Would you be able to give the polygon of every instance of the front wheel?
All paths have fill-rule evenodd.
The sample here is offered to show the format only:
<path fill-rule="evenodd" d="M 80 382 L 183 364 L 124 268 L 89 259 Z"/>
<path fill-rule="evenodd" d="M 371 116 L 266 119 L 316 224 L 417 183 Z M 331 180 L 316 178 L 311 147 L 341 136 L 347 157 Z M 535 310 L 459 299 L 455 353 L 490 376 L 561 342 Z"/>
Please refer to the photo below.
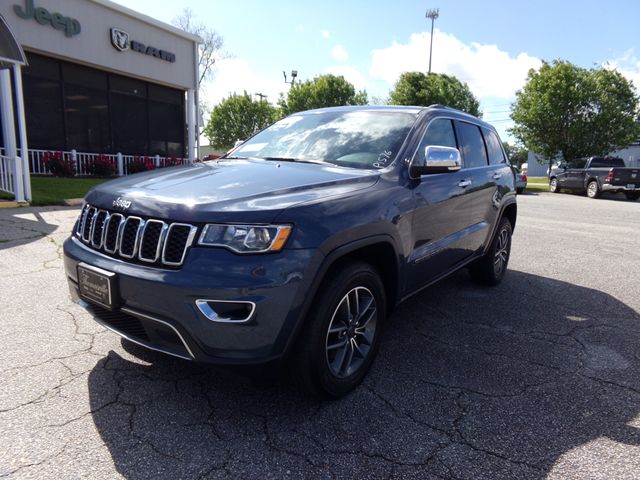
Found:
<path fill-rule="evenodd" d="M 600 190 L 597 181 L 590 181 L 587 187 L 587 196 L 592 199 L 597 198 L 600 196 Z"/>
<path fill-rule="evenodd" d="M 634 201 L 639 199 L 640 197 L 640 192 L 624 192 L 625 196 L 628 200 Z"/>
<path fill-rule="evenodd" d="M 554 177 L 553 179 L 552 177 L 549 183 L 549 191 L 552 193 L 559 193 L 560 191 L 557 178 Z"/>
<path fill-rule="evenodd" d="M 502 218 L 494 238 L 488 250 L 485 255 L 476 261 L 468 268 L 472 279 L 476 282 L 485 285 L 493 286 L 499 284 L 502 280 L 506 272 L 510 254 L 512 231 L 512 227 L 510 221 L 506 218 Z"/>
<path fill-rule="evenodd" d="M 292 364 L 293 372 L 302 388 L 305 392 L 314 396 L 338 398 L 350 392 L 361 382 L 368 371 L 377 353 L 382 326 L 385 318 L 386 302 L 384 287 L 378 274 L 369 264 L 357 262 L 348 264 L 337 270 L 321 288 L 320 292 L 314 300 L 311 313 L 298 340 Z"/>

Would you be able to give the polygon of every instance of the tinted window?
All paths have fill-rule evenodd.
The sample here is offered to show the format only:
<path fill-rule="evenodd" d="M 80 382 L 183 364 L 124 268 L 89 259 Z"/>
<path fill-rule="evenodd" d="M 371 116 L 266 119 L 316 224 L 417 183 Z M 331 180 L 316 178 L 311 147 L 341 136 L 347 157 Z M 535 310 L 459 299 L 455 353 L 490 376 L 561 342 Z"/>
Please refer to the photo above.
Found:
<path fill-rule="evenodd" d="M 465 168 L 473 168 L 488 165 L 486 149 L 479 127 L 465 122 L 459 122 L 458 124 L 462 136 L 461 151 L 463 158 Z"/>
<path fill-rule="evenodd" d="M 506 162 L 500 141 L 494 131 L 483 129 L 484 137 L 486 143 L 488 154 L 490 164 L 498 164 Z"/>
<path fill-rule="evenodd" d="M 625 165 L 623 160 L 619 158 L 593 158 L 590 165 L 592 168 L 613 167 L 624 167 Z"/>
<path fill-rule="evenodd" d="M 572 168 L 581 169 L 585 167 L 588 159 L 584 158 L 577 158 L 579 159 L 574 159 L 567 162 L 567 164 L 568 168 Z"/>
<path fill-rule="evenodd" d="M 457 148 L 456 139 L 452 121 L 448 119 L 435 119 L 429 124 L 416 153 L 414 158 L 420 159 L 422 164 L 424 160 L 425 150 L 426 147 L 431 145 L 436 146 L 443 146 Z"/>

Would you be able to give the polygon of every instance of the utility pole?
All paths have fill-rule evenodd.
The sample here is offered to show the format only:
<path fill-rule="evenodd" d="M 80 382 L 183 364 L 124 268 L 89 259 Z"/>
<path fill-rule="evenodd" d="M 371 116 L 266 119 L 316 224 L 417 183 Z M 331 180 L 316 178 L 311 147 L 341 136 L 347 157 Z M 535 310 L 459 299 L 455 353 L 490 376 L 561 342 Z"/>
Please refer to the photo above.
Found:
<path fill-rule="evenodd" d="M 433 42 L 433 34 L 435 18 L 436 20 L 439 16 L 439 8 L 433 9 L 428 9 L 426 13 L 426 18 L 431 18 L 431 36 L 430 45 L 429 60 L 429 64 L 428 73 L 431 73 L 432 48 Z"/>
<path fill-rule="evenodd" d="M 267 95 L 262 93 L 255 93 L 255 96 L 259 97 L 261 102 L 267 98 Z"/>

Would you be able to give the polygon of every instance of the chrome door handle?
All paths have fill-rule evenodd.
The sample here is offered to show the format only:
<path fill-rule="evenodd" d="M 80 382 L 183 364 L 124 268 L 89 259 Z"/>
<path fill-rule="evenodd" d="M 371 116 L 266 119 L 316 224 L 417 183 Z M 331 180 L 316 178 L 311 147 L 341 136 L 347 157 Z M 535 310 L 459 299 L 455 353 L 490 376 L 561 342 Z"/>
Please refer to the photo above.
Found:
<path fill-rule="evenodd" d="M 457 185 L 460 187 L 465 188 L 470 185 L 471 185 L 472 182 L 469 180 L 460 180 Z"/>
<path fill-rule="evenodd" d="M 499 180 L 502 176 L 501 174 L 497 173 L 495 173 L 492 178 L 495 180 Z"/>

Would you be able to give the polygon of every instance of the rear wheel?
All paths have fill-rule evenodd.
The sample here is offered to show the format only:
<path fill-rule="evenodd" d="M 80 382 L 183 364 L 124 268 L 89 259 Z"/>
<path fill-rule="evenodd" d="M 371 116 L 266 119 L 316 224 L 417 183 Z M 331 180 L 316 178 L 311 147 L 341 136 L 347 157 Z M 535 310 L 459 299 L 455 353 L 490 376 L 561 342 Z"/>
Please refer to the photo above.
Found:
<path fill-rule="evenodd" d="M 587 196 L 590 198 L 598 198 L 600 195 L 600 190 L 597 181 L 593 180 L 588 184 L 587 189 Z"/>
<path fill-rule="evenodd" d="M 549 189 L 551 193 L 558 193 L 561 191 L 560 190 L 557 179 L 558 178 L 552 177 L 549 183 Z"/>
<path fill-rule="evenodd" d="M 331 278 L 321 289 L 312 306 L 313 310 L 298 341 L 291 366 L 300 386 L 305 392 L 314 396 L 337 398 L 345 395 L 354 389 L 362 380 L 368 371 L 377 353 L 382 326 L 385 317 L 386 303 L 384 287 L 378 273 L 368 264 L 359 262 L 346 265 L 333 274 Z"/>
<path fill-rule="evenodd" d="M 633 201 L 638 200 L 640 197 L 640 192 L 624 192 L 627 199 Z"/>
<path fill-rule="evenodd" d="M 489 249 L 485 255 L 471 265 L 469 271 L 472 279 L 478 283 L 491 286 L 499 284 L 502 280 L 506 272 L 510 254 L 512 231 L 512 227 L 510 221 L 506 218 L 502 218 L 497 231 Z"/>

